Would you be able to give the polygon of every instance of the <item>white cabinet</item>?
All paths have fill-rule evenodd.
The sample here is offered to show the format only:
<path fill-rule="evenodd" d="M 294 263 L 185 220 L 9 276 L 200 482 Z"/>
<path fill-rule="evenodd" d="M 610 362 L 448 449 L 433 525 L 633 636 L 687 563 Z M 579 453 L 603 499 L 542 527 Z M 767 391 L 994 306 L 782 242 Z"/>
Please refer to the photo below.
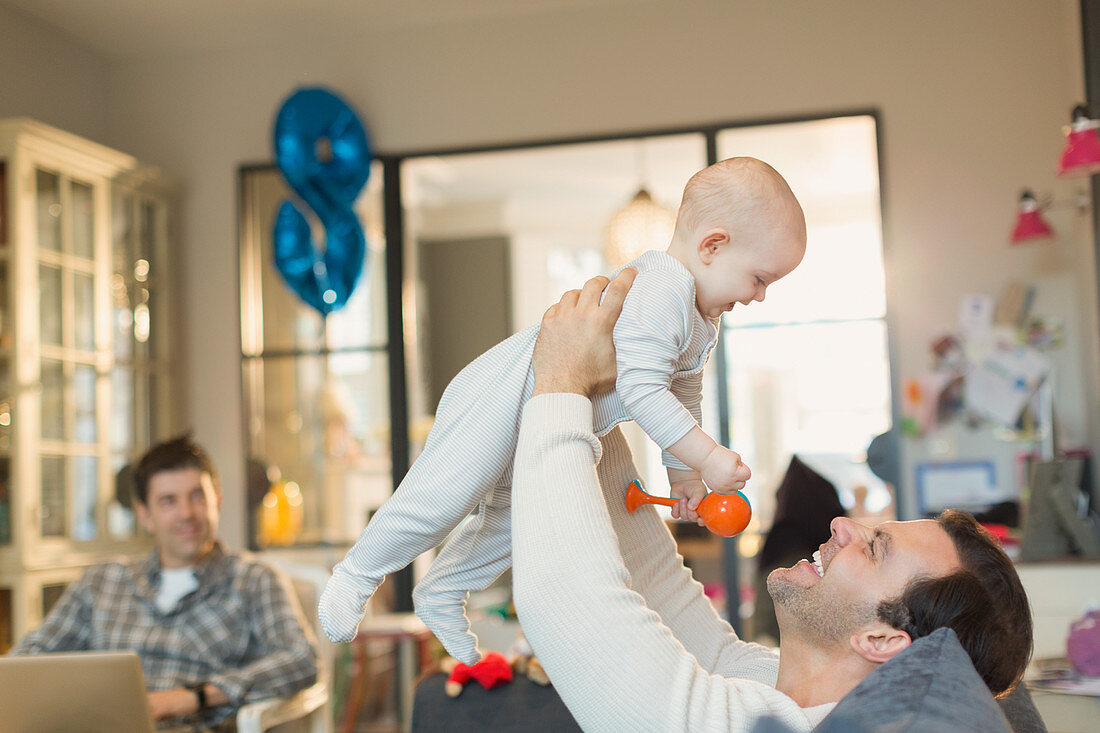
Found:
<path fill-rule="evenodd" d="M 169 297 L 163 278 L 171 229 L 172 191 L 159 174 L 126 155 L 29 119 L 0 120 L 0 653 L 42 620 L 44 610 L 87 565 L 112 556 L 145 552 L 149 543 L 137 527 L 127 497 L 116 492 L 116 475 L 167 426 L 168 357 L 163 348 Z"/>

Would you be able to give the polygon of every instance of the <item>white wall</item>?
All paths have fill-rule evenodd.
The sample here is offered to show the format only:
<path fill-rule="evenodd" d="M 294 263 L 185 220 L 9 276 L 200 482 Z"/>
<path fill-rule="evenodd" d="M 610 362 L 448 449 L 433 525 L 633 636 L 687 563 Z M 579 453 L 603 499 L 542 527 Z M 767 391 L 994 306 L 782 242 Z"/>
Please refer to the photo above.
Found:
<path fill-rule="evenodd" d="M 243 459 L 237 285 L 236 177 L 238 164 L 268 160 L 271 117 L 284 96 L 297 85 L 323 83 L 340 91 L 363 113 L 379 150 L 390 151 L 557 137 L 871 107 L 881 110 L 889 301 L 900 374 L 914 374 L 928 366 L 927 342 L 941 328 L 954 322 L 959 295 L 970 292 L 997 293 L 1013 277 L 1039 284 L 1038 310 L 1066 319 L 1071 339 L 1058 356 L 1066 439 L 1096 444 L 1098 323 L 1093 259 L 1085 221 L 1069 210 L 1050 217 L 1064 239 L 1046 248 L 1009 248 L 1005 242 L 1021 185 L 1067 194 L 1074 186 L 1053 180 L 1068 110 L 1084 95 L 1076 1 L 987 0 L 892 3 L 864 0 L 825 3 L 680 0 L 605 7 L 576 7 L 542 15 L 371 33 L 370 29 L 338 29 L 332 38 L 303 38 L 300 44 L 112 65 L 110 79 L 110 138 L 105 141 L 181 176 L 187 187 L 183 250 L 187 405 L 199 438 L 212 447 L 228 488 L 241 483 Z M 234 545 L 242 539 L 243 498 L 228 493 L 224 533 Z"/>
<path fill-rule="evenodd" d="M 108 87 L 108 65 L 105 59 L 84 48 L 80 44 L 35 20 L 0 4 L 0 117 L 26 116 L 102 143 L 108 138 L 108 108 L 106 98 Z"/>

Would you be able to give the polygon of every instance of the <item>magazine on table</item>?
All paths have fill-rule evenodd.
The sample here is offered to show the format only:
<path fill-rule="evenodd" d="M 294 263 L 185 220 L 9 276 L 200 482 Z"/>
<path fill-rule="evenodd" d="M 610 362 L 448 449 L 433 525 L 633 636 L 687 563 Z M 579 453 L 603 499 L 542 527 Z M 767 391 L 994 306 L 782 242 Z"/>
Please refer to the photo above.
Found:
<path fill-rule="evenodd" d="M 1087 696 L 1100 696 L 1100 677 L 1090 677 L 1081 675 L 1074 670 L 1065 657 L 1058 657 L 1035 660 L 1033 672 L 1024 680 L 1030 690 L 1056 692 L 1064 694 L 1075 694 Z"/>

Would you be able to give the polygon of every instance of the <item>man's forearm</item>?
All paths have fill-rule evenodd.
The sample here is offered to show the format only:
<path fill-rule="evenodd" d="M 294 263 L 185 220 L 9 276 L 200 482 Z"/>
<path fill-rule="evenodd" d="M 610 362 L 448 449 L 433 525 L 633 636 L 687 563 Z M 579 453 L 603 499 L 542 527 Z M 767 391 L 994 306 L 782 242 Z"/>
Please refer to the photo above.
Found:
<path fill-rule="evenodd" d="M 148 698 L 151 711 L 155 719 L 165 719 L 191 715 L 200 711 L 200 698 L 194 688 L 179 687 L 168 690 L 148 692 Z M 203 696 L 202 701 L 206 708 L 210 708 L 231 703 L 230 699 L 221 688 L 209 683 L 203 686 Z"/>
<path fill-rule="evenodd" d="M 571 395 L 545 395 L 532 399 L 525 409 L 516 458 L 513 492 L 514 593 L 516 606 L 526 634 L 572 713 L 585 730 L 602 731 L 638 730 L 664 714 L 676 693 L 672 672 L 688 661 L 682 647 L 662 633 L 638 594 L 630 591 L 626 572 L 595 474 L 599 445 L 591 431 L 591 405 Z M 577 656 L 576 648 L 604 650 L 582 658 Z M 564 626 L 560 619 L 574 617 L 581 608 L 585 612 Z"/>
<path fill-rule="evenodd" d="M 623 475 L 607 476 L 616 489 L 606 499 L 596 474 L 600 465 L 600 444 L 593 434 L 591 405 L 571 395 L 543 395 L 526 405 L 516 455 L 512 505 L 515 603 L 526 634 L 567 707 L 585 731 L 661 730 L 682 733 L 705 729 L 746 730 L 759 715 L 770 712 L 789 717 L 795 703 L 765 686 L 774 684 L 775 659 L 743 661 L 751 647 L 724 633 L 724 626 L 673 552 L 668 531 L 654 515 L 641 524 L 626 516 L 620 492 Z M 636 567 L 648 577 L 641 584 L 678 633 L 666 626 L 635 588 L 626 565 L 619 528 L 634 534 L 626 542 Z M 719 680 L 698 664 L 701 656 L 712 669 L 731 672 L 732 679 Z M 610 512 L 620 514 L 621 527 L 614 526 Z M 630 461 L 612 461 L 624 472 Z M 664 556 L 647 563 L 645 559 L 658 552 Z M 598 651 L 578 656 L 577 649 Z"/>
<path fill-rule="evenodd" d="M 274 653 L 238 669 L 230 670 L 210 678 L 209 686 L 214 686 L 222 690 L 227 702 L 237 704 L 270 697 L 285 697 L 316 682 L 317 668 L 314 659 L 299 651 L 284 650 Z"/>
<path fill-rule="evenodd" d="M 578 394 L 584 396 L 588 396 L 586 392 L 586 386 L 578 380 L 570 379 L 568 375 L 559 375 L 549 374 L 541 378 L 536 379 L 532 394 L 532 397 L 543 394 L 555 394 L 559 393 L 566 394 Z"/>

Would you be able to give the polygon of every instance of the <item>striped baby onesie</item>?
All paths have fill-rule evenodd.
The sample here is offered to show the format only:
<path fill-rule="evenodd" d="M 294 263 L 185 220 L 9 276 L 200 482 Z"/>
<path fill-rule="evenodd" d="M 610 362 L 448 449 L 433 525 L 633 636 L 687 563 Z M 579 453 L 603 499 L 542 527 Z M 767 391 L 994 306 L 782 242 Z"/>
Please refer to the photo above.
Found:
<path fill-rule="evenodd" d="M 386 575 L 406 566 L 421 553 L 439 545 L 459 523 L 477 508 L 477 514 L 445 545 L 414 593 L 415 610 L 454 658 L 471 665 L 481 657 L 463 610 L 468 592 L 486 587 L 511 564 L 511 479 L 522 410 L 533 389 L 531 359 L 539 325 L 534 325 L 501 342 L 466 366 L 446 388 L 424 448 L 391 498 L 377 511 L 343 560 L 337 565 L 321 599 L 319 613 L 326 635 L 335 642 L 349 641 L 355 634 L 367 601 Z M 593 399 L 593 433 L 602 437 L 622 421 L 635 420 L 662 449 L 665 466 L 690 471 L 666 450 L 701 422 L 702 369 L 717 339 L 717 319 L 707 319 L 696 309 L 694 280 L 684 265 L 665 252 L 649 251 L 629 264 L 639 270 L 614 331 L 618 368 L 617 389 Z"/>

